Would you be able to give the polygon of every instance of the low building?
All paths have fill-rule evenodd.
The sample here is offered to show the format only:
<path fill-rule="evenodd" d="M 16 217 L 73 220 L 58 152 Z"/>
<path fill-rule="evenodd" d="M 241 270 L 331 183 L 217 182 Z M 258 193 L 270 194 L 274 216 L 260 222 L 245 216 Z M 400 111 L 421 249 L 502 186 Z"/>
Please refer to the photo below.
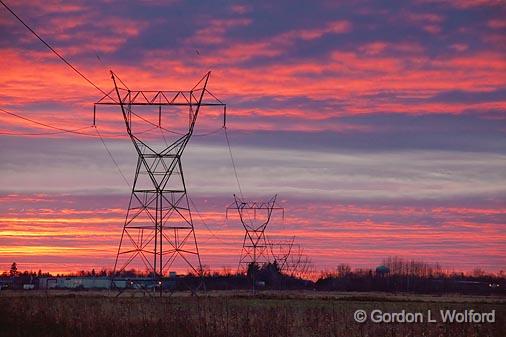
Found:
<path fill-rule="evenodd" d="M 13 287 L 14 282 L 14 278 L 9 277 L 5 278 L 1 277 L 3 278 L 0 278 L 0 290 L 3 289 L 9 289 Z"/>
<path fill-rule="evenodd" d="M 103 277 L 39 277 L 38 284 L 39 289 L 73 289 L 77 290 L 84 289 L 96 290 L 105 289 L 123 289 L 127 288 L 138 289 L 148 289 L 156 287 L 162 284 L 164 289 L 171 289 L 175 287 L 176 283 L 176 274 L 171 274 L 170 278 L 165 278 L 162 283 L 154 280 L 153 278 L 143 277 L 121 277 L 117 278 Z"/>
<path fill-rule="evenodd" d="M 42 289 L 111 289 L 111 279 L 107 277 L 40 277 L 39 280 L 39 288 Z"/>

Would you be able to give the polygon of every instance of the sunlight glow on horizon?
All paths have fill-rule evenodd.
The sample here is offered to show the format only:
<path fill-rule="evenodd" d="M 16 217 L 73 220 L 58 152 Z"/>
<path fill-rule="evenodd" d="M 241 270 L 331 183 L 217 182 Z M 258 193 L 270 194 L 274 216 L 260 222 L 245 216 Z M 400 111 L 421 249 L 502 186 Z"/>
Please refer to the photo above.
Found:
<path fill-rule="evenodd" d="M 506 151 L 506 67 L 505 50 L 506 3 L 454 0 L 442 2 L 317 2 L 302 9 L 285 0 L 268 5 L 250 3 L 240 8 L 202 3 L 199 7 L 179 2 L 114 5 L 106 2 L 67 4 L 51 1 L 20 1 L 12 7 L 78 69 L 105 91 L 112 89 L 111 68 L 133 89 L 189 89 L 210 69 L 209 90 L 227 104 L 227 126 L 241 186 L 247 196 L 255 199 L 279 193 L 279 202 L 286 210 L 284 222 L 276 219 L 266 232 L 274 238 L 294 236 L 318 270 L 332 269 L 341 262 L 356 267 L 373 267 L 389 255 L 441 264 L 447 268 L 466 272 L 478 267 L 494 272 L 506 269 Z M 93 104 L 104 95 L 77 76 L 6 11 L 0 7 L 0 109 L 65 129 L 83 128 L 84 135 L 48 134 L 55 130 L 0 112 L 0 271 L 17 262 L 20 269 L 74 272 L 84 269 L 112 269 L 121 233 L 137 159 L 117 107 L 97 111 L 97 129 L 92 128 Z M 189 194 L 196 202 L 193 218 L 204 265 L 214 270 L 237 267 L 244 232 L 237 218 L 224 213 L 238 189 L 223 132 L 221 112 L 204 109 L 182 160 Z M 171 129 L 177 129 L 176 116 L 164 115 Z M 143 134 L 148 139 L 161 138 L 157 128 Z M 107 150 L 97 137 L 97 130 L 104 136 Z M 126 184 L 118 172 L 126 175 Z"/>

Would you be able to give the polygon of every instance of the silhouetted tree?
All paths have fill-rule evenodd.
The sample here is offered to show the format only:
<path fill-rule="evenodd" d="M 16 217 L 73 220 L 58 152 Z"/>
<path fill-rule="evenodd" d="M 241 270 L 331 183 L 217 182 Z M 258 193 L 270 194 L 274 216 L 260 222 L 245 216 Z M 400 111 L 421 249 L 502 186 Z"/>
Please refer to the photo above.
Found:
<path fill-rule="evenodd" d="M 339 264 L 337 267 L 337 273 L 338 277 L 344 277 L 348 276 L 351 272 L 351 269 L 350 265 L 346 264 Z"/>
<path fill-rule="evenodd" d="M 260 268 L 258 264 L 253 262 L 249 264 L 247 270 L 247 277 L 250 279 L 255 279 L 258 274 L 260 270 Z"/>
<path fill-rule="evenodd" d="M 10 268 L 10 269 L 9 273 L 11 277 L 13 277 L 18 275 L 18 271 L 16 262 L 13 262 Z"/>
<path fill-rule="evenodd" d="M 267 263 L 265 264 L 260 268 L 259 275 L 258 279 L 264 281 L 269 286 L 275 288 L 279 287 L 280 285 L 281 280 L 283 276 L 280 269 L 278 264 L 276 260 L 272 263 Z"/>
<path fill-rule="evenodd" d="M 483 277 L 485 274 L 485 272 L 480 268 L 478 267 L 473 270 L 472 275 L 477 278 Z"/>

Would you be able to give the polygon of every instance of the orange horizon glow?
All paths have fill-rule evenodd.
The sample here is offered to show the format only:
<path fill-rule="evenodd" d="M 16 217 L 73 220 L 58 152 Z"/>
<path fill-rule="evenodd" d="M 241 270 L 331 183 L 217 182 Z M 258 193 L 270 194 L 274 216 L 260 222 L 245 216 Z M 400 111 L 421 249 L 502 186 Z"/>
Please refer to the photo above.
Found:
<path fill-rule="evenodd" d="M 455 217 L 473 215 L 477 217 L 504 215 L 504 210 L 496 208 L 477 208 L 471 209 L 459 207 L 446 208 L 436 207 L 429 209 L 425 207 L 385 208 L 323 203 L 304 207 L 314 210 L 314 214 L 319 214 L 319 229 L 307 229 L 315 219 L 311 220 L 298 216 L 300 210 L 292 209 L 281 223 L 277 219 L 268 229 L 269 237 L 278 238 L 293 234 L 299 243 L 303 243 L 304 253 L 312 257 L 321 271 L 328 270 L 329 263 L 347 263 L 358 268 L 371 268 L 381 263 L 381 259 L 390 256 L 397 256 L 409 259 L 421 260 L 428 263 L 439 263 L 448 270 L 471 272 L 476 266 L 462 267 L 460 258 L 453 263 L 439 260 L 438 255 L 450 256 L 461 253 L 460 249 L 447 247 L 437 252 L 432 251 L 430 242 L 456 241 L 460 245 L 466 245 L 465 254 L 501 256 L 506 234 L 493 223 L 465 221 L 454 221 Z M 0 250 L 0 265 L 7 271 L 11 262 L 17 262 L 20 270 L 39 270 L 54 273 L 74 273 L 84 269 L 112 269 L 123 221 L 123 210 L 118 208 L 91 210 L 80 210 L 69 208 L 56 209 L 33 209 L 20 217 L 0 217 L 0 237 L 4 243 Z M 235 269 L 244 233 L 237 216 L 230 214 L 226 220 L 224 213 L 212 211 L 201 211 L 195 223 L 203 264 L 211 268 L 212 272 L 227 268 Z M 407 217 L 431 213 L 446 224 L 438 229 L 428 226 L 388 221 L 337 221 L 326 218 L 337 216 L 342 213 L 364 216 L 388 216 Z M 66 267 L 59 267 L 31 262 L 33 258 L 43 257 L 47 260 L 58 259 Z M 22 196 L 36 204 L 42 196 Z M 346 242 L 346 248 L 336 248 L 331 242 Z M 406 247 L 420 246 L 419 251 L 407 253 Z M 180 266 L 173 269 L 179 272 L 188 269 Z M 71 263 L 75 258 L 83 261 L 78 263 Z M 487 267 L 487 271 L 496 272 L 500 271 Z M 375 248 L 367 248 L 366 240 Z M 388 248 L 388 244 L 396 242 L 394 247 Z M 206 222 L 210 229 L 203 226 L 202 220 Z"/>
<path fill-rule="evenodd" d="M 275 239 L 293 237 L 319 271 L 331 270 L 341 262 L 356 268 L 373 268 L 389 255 L 441 264 L 447 269 L 469 272 L 476 267 L 495 272 L 506 269 L 506 215 L 505 162 L 506 109 L 505 4 L 499 1 L 409 1 L 400 6 L 375 2 L 316 2 L 302 12 L 291 3 L 210 6 L 173 2 L 144 2 L 116 7 L 108 2 L 65 3 L 21 0 L 11 7 L 90 81 L 106 92 L 112 89 L 111 69 L 133 90 L 189 90 L 207 71 L 212 71 L 207 89 L 227 104 L 227 130 L 232 145 L 225 138 L 223 109 L 203 108 L 183 161 L 189 192 L 198 203 L 192 214 L 203 263 L 213 271 L 237 267 L 244 231 L 236 216 L 224 214 L 234 192 L 260 199 L 278 192 L 285 211 L 285 220 L 275 219 L 267 232 Z M 122 114 L 117 106 L 99 106 L 93 127 L 93 106 L 103 95 L 60 60 L 2 7 L 0 13 L 3 42 L 0 46 L 0 139 L 0 272 L 16 261 L 19 268 L 64 273 L 113 267 L 132 184 L 136 155 L 126 131 Z M 143 111 L 155 125 L 144 124 L 134 115 L 145 140 L 164 145 L 187 118 L 187 111 L 166 109 L 161 120 L 168 132 L 156 127 L 159 115 Z M 62 129 L 79 130 L 81 134 L 62 132 L 13 116 L 9 112 Z M 177 264 L 176 271 L 188 270 Z"/>

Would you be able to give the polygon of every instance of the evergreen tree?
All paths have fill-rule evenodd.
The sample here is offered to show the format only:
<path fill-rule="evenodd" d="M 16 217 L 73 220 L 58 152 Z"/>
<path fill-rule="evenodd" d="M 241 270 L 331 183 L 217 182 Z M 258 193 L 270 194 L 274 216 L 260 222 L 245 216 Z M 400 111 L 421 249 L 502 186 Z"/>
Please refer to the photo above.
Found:
<path fill-rule="evenodd" d="M 11 277 L 17 276 L 18 275 L 18 271 L 16 262 L 13 262 L 10 269 L 9 273 Z"/>

